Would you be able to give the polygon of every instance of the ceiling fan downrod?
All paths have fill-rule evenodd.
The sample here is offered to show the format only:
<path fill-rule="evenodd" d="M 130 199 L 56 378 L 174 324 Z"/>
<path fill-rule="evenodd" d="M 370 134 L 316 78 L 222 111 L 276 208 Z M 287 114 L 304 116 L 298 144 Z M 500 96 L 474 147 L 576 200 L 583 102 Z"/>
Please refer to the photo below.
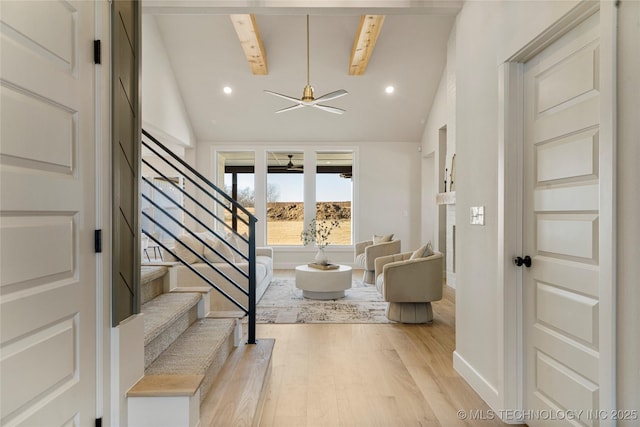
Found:
<path fill-rule="evenodd" d="M 338 108 L 319 104 L 320 101 L 328 101 L 348 94 L 347 90 L 341 89 L 328 93 L 316 99 L 314 96 L 314 90 L 310 83 L 310 17 L 307 13 L 306 20 L 307 18 L 307 50 L 306 54 L 307 58 L 307 83 L 304 88 L 302 97 L 299 99 L 268 90 L 265 90 L 266 93 L 295 102 L 296 104 L 277 111 L 275 112 L 278 113 L 289 111 L 300 108 L 310 106 L 329 112 L 336 114 L 343 114 L 345 110 Z"/>
<path fill-rule="evenodd" d="M 306 102 L 310 102 L 314 101 L 314 95 L 313 88 L 310 84 L 310 16 L 308 13 L 306 16 L 306 68 L 307 74 L 306 85 L 304 88 L 302 97 L 300 101 Z"/>

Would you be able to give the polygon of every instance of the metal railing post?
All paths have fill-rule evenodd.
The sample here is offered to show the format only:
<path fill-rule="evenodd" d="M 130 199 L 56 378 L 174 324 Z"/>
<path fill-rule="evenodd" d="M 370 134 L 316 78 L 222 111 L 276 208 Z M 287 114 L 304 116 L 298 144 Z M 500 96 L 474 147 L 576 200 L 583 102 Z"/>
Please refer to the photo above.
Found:
<path fill-rule="evenodd" d="M 256 259 L 255 236 L 255 224 L 257 220 L 254 216 L 250 216 L 249 233 L 249 293 L 248 297 L 249 301 L 248 314 L 249 317 L 248 322 L 248 344 L 256 344 L 255 330 L 256 328 Z"/>

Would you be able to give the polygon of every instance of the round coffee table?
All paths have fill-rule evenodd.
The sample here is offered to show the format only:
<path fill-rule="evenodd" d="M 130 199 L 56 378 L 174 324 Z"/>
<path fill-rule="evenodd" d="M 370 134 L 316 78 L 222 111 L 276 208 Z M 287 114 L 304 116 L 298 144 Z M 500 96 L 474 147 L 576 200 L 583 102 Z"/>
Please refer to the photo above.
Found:
<path fill-rule="evenodd" d="M 306 265 L 301 265 L 296 267 L 295 272 L 295 279 L 296 287 L 303 290 L 303 296 L 306 298 L 324 300 L 341 298 L 345 296 L 345 290 L 351 288 L 352 282 L 352 268 L 344 265 L 339 265 L 339 269 L 329 270 L 325 270 L 313 268 Z"/>

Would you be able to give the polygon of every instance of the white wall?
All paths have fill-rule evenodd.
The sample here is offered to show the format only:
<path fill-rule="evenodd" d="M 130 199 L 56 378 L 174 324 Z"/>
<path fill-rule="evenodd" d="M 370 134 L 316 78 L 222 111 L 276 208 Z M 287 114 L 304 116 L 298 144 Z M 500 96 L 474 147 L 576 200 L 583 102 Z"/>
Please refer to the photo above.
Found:
<path fill-rule="evenodd" d="M 424 154 L 435 147 L 436 135 L 434 131 L 444 119 L 443 111 L 450 107 L 455 113 L 455 125 L 448 124 L 448 137 L 454 131 L 456 151 L 457 236 L 456 348 L 458 367 L 463 366 L 466 376 L 489 404 L 497 408 L 504 399 L 501 393 L 500 375 L 503 369 L 496 354 L 499 341 L 498 316 L 502 316 L 502 307 L 498 305 L 498 277 L 496 256 L 498 240 L 497 214 L 498 204 L 498 66 L 574 6 L 576 1 L 525 1 L 515 2 L 466 2 L 456 21 L 454 42 L 450 42 L 447 70 L 455 70 L 447 81 L 446 99 L 436 96 L 422 142 Z M 640 203 L 637 185 L 640 181 L 638 145 L 640 100 L 640 2 L 622 2 L 620 11 L 619 42 L 618 170 L 617 174 L 618 200 L 617 297 L 618 409 L 637 409 L 640 398 L 640 364 L 637 355 L 640 350 L 640 335 L 637 330 L 640 319 L 637 308 L 640 297 L 638 258 L 639 223 L 637 219 Z M 471 206 L 485 206 L 485 226 L 469 226 L 468 213 Z"/>
<path fill-rule="evenodd" d="M 359 202 L 357 215 L 355 220 L 358 225 L 357 241 L 370 240 L 374 234 L 382 234 L 395 233 L 395 238 L 402 239 L 402 251 L 415 250 L 421 245 L 420 230 L 421 184 L 420 180 L 421 154 L 418 150 L 419 143 L 362 143 L 360 148 L 359 175 Z"/>
<path fill-rule="evenodd" d="M 421 151 L 424 158 L 433 155 L 435 166 L 432 177 L 423 176 L 423 180 L 431 179 L 433 183 L 430 188 L 435 188 L 437 192 L 444 192 L 445 169 L 439 167 L 439 160 L 441 156 L 445 155 L 445 167 L 450 169 L 451 159 L 456 149 L 455 111 L 456 93 L 456 67 L 455 60 L 456 38 L 456 26 L 454 25 L 447 44 L 447 63 L 443 73 L 426 122 L 421 141 Z M 423 210 L 430 210 L 430 212 L 423 212 L 422 234 L 424 240 L 431 240 L 437 250 L 441 250 L 438 244 L 441 227 L 445 222 L 446 209 L 439 209 L 435 203 L 434 195 L 428 191 L 422 191 L 422 202 Z M 440 135 L 442 127 L 446 127 L 446 153 L 440 153 Z M 447 173 L 446 178 L 449 186 L 450 179 Z"/>
<path fill-rule="evenodd" d="M 467 2 L 458 16 L 456 27 L 456 167 L 457 224 L 456 317 L 456 353 L 492 387 L 498 388 L 498 366 L 495 351 L 498 347 L 497 322 L 498 308 L 496 304 L 497 286 L 497 266 L 495 256 L 497 249 L 497 128 L 498 123 L 496 49 L 499 43 L 497 31 L 499 24 L 498 15 L 494 12 L 500 6 L 492 2 Z M 485 206 L 485 226 L 470 226 L 464 212 L 469 212 L 469 206 Z"/>
<path fill-rule="evenodd" d="M 575 7 L 581 0 L 525 0 L 521 1 L 503 1 L 496 5 L 491 14 L 495 16 L 499 26 L 492 32 L 496 39 L 493 55 L 496 59 L 496 64 L 501 64 L 513 55 L 534 37 L 542 32 L 552 23 Z M 486 32 L 486 26 L 479 31 Z"/>
<path fill-rule="evenodd" d="M 435 193 L 441 192 L 441 176 L 444 176 L 444 170 L 440 171 L 439 164 L 440 154 L 440 130 L 443 126 L 447 126 L 449 121 L 449 112 L 447 106 L 447 100 L 452 94 L 447 93 L 447 70 L 444 70 L 426 123 L 421 142 L 422 158 L 433 156 L 434 160 L 434 168 L 430 170 L 430 176 L 423 176 L 423 181 L 430 180 L 431 184 L 427 187 L 435 191 L 422 191 L 422 198 L 423 214 L 422 233 L 425 239 L 431 240 L 436 250 L 441 250 L 438 244 L 439 225 L 441 221 L 444 222 L 440 211 L 435 203 Z M 447 131 L 447 142 L 451 141 Z"/>
<path fill-rule="evenodd" d="M 434 249 L 442 252 L 442 248 L 439 246 L 438 233 L 436 232 L 438 225 L 439 206 L 434 203 L 436 193 L 438 192 L 437 181 L 434 177 L 438 175 L 438 159 L 433 151 L 426 156 L 422 155 L 421 180 L 422 189 L 421 194 L 421 241 L 427 242 L 431 241 Z"/>
<path fill-rule="evenodd" d="M 447 285 L 455 288 L 455 275 L 452 268 L 453 258 L 452 228 L 456 221 L 446 219 L 455 217 L 455 206 L 441 205 L 435 205 L 435 193 L 445 192 L 444 180 L 447 179 L 447 191 L 450 184 L 450 171 L 451 159 L 456 147 L 456 119 L 455 115 L 456 95 L 456 65 L 455 61 L 456 43 L 456 28 L 454 24 L 447 45 L 447 63 L 442 75 L 425 127 L 421 141 L 421 149 L 423 157 L 423 165 L 422 178 L 424 187 L 421 193 L 422 201 L 422 241 L 431 241 L 436 249 L 444 253 L 446 258 L 445 264 Z M 441 138 L 446 138 L 446 147 L 441 144 Z M 434 168 L 426 167 L 433 162 Z"/>
<path fill-rule="evenodd" d="M 154 16 L 143 14 L 142 19 L 142 113 L 143 128 L 147 129 L 163 143 L 169 142 L 175 144 L 190 147 L 195 144 L 195 139 L 189 118 L 187 113 L 163 42 Z"/>
<path fill-rule="evenodd" d="M 306 151 L 305 160 L 312 158 L 312 154 L 315 150 L 348 149 L 354 150 L 354 181 L 353 220 L 355 241 L 368 240 L 375 234 L 385 234 L 394 233 L 396 238 L 402 239 L 402 249 L 407 251 L 420 247 L 420 167 L 421 157 L 418 150 L 419 144 L 406 142 L 388 143 L 332 143 L 328 145 L 306 143 L 279 145 L 255 143 L 248 144 L 199 142 L 197 146 L 196 167 L 201 173 L 213 180 L 216 151 L 252 150 L 256 152 L 256 200 L 264 199 L 264 191 L 259 190 L 266 187 L 266 183 L 262 179 L 266 157 L 264 153 L 268 150 L 287 151 Z M 275 258 L 276 268 L 289 268 L 309 261 L 315 255 L 315 249 L 308 247 L 293 248 L 275 247 Z M 335 247 L 329 246 L 327 251 L 330 261 L 350 265 L 354 262 L 353 247 Z M 265 245 L 264 216 L 266 211 L 256 208 L 256 216 L 260 219 L 255 239 L 258 246 Z"/>

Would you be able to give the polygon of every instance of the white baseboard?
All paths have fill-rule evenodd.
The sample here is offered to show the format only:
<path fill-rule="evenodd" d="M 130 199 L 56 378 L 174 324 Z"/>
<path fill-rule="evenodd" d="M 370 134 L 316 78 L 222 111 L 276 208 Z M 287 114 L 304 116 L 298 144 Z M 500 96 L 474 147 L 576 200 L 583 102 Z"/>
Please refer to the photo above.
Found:
<path fill-rule="evenodd" d="M 476 370 L 456 351 L 453 352 L 453 368 L 460 374 L 488 405 L 491 409 L 495 411 L 499 414 L 498 410 L 501 406 L 498 391 Z"/>
<path fill-rule="evenodd" d="M 446 274 L 445 272 L 446 283 L 448 286 L 454 289 L 456 289 L 456 276 L 454 273 L 448 272 Z"/>

